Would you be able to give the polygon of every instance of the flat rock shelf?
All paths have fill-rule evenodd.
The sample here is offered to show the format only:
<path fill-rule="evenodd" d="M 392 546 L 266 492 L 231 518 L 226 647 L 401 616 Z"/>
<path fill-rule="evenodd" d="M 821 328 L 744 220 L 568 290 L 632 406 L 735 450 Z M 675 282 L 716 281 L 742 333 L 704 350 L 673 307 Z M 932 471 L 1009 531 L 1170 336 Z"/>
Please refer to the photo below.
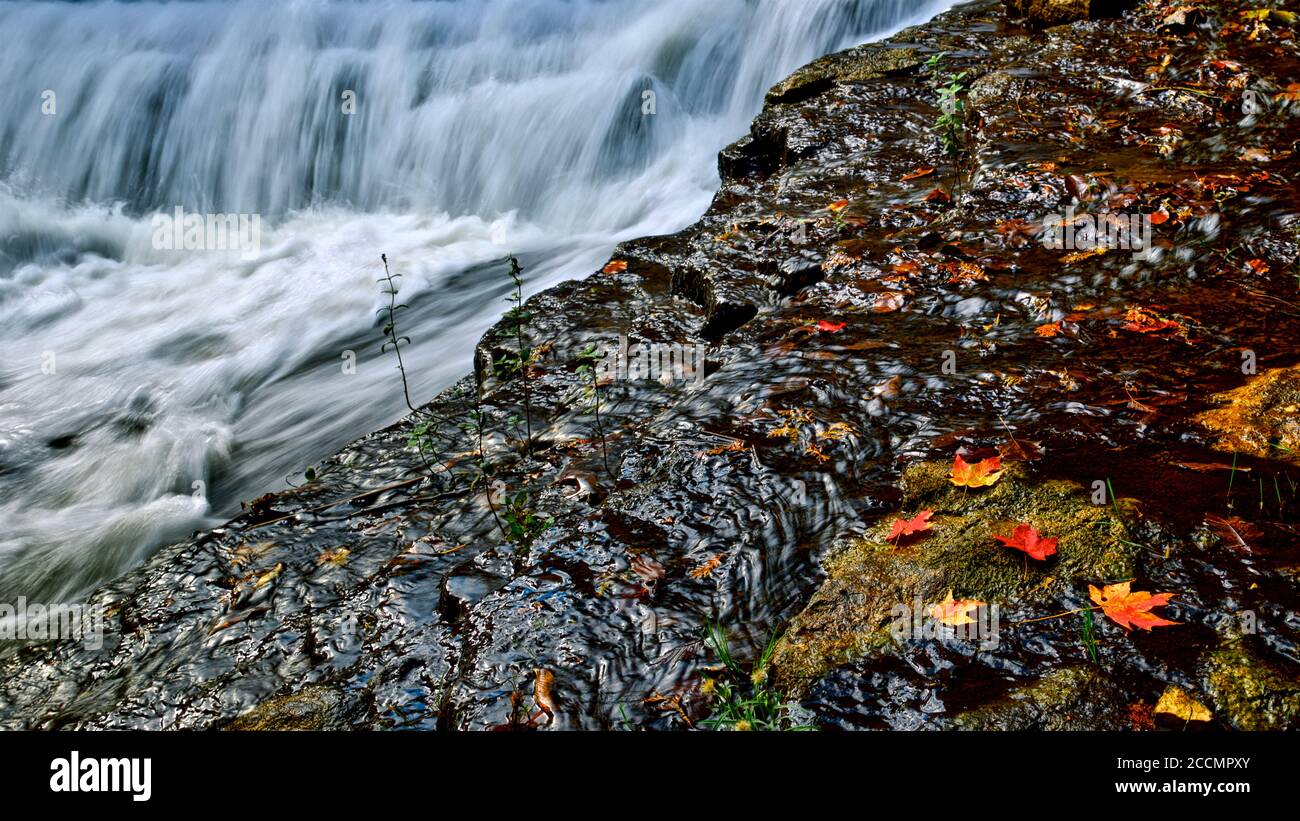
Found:
<path fill-rule="evenodd" d="M 889 39 L 822 58 L 776 86 L 748 134 L 720 154 L 723 183 L 706 215 L 682 233 L 624 243 L 603 270 L 527 300 L 522 366 L 512 317 L 483 336 L 470 374 L 406 421 L 359 440 L 325 463 L 307 485 L 252 501 L 235 521 L 168 548 L 91 598 L 107 617 L 104 644 L 32 644 L 0 661 L 0 725 L 13 728 L 171 728 L 684 729 L 710 725 L 728 669 L 715 637 L 725 632 L 732 665 L 788 703 L 788 723 L 830 728 L 1151 729 L 1171 720 L 1222 729 L 1279 729 L 1300 726 L 1300 525 L 1294 421 L 1300 401 L 1300 205 L 1297 201 L 1295 16 L 1228 1 L 1096 9 L 1100 4 L 973 2 Z M 974 637 L 938 628 L 900 636 L 898 615 L 949 599 L 997 609 L 993 633 Z M 1173 624 L 1127 630 L 1101 610 L 1089 590 L 1126 582 L 1136 591 L 1174 594 L 1154 612 Z M 1087 215 L 1097 235 L 1118 216 L 1141 218 L 1149 231 L 1142 249 L 1044 241 L 1045 228 Z M 971 463 L 997 458 L 1001 472 L 988 486 L 956 487 L 948 475 L 957 456 Z M 1024 523 L 1058 542 L 1042 561 L 998 541 Z M 649 361 L 666 350 L 703 353 L 702 379 Z M 586 370 L 588 346 L 626 351 L 628 368 Z M 893 522 L 926 512 L 931 529 L 890 538 Z"/>

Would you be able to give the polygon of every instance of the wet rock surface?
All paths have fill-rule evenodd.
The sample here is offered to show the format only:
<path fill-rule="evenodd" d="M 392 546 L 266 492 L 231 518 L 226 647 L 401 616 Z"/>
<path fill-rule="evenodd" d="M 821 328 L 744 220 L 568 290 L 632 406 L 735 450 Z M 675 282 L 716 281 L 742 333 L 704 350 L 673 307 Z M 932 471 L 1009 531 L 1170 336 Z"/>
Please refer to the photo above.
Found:
<path fill-rule="evenodd" d="M 1297 726 L 1300 524 L 1294 463 L 1260 450 L 1227 455 L 1198 415 L 1218 408 L 1213 396 L 1244 386 L 1243 350 L 1273 369 L 1299 364 L 1294 112 L 1285 90 L 1300 72 L 1292 26 L 1248 17 L 1244 3 L 1201 3 L 1202 21 L 1173 30 L 1162 3 L 1039 31 L 996 3 L 974 3 L 890 39 L 820 60 L 776 87 L 748 135 L 721 153 L 722 186 L 708 212 L 687 231 L 625 243 L 604 271 L 528 300 L 524 375 L 510 365 L 518 329 L 507 320 L 484 336 L 468 376 L 407 421 L 344 448 L 308 485 L 257 501 L 229 525 L 166 549 L 92 598 L 108 615 L 104 646 L 33 645 L 0 660 L 0 722 L 4 727 L 566 729 L 683 729 L 705 716 L 703 625 L 723 623 L 739 656 L 753 657 L 773 632 L 785 630 L 774 671 L 822 728 L 1152 728 L 1151 709 L 1171 684 L 1213 709 L 1215 728 L 1280 728 Z M 1001 608 L 997 645 L 940 634 L 899 640 L 888 631 L 890 609 L 951 591 Z M 1152 254 L 1045 248 L 1044 218 L 1079 212 L 1154 215 Z M 1137 589 L 1177 594 L 1161 612 L 1179 625 L 1128 632 L 1097 614 L 1089 642 L 1080 624 L 1090 585 L 1131 579 Z M 952 162 L 936 129 L 934 54 L 944 75 L 968 72 L 969 160 Z M 1025 518 L 1061 543 L 1046 563 L 1025 561 L 988 538 Z M 1001 454 L 1008 470 L 995 486 L 962 492 L 944 476 L 957 453 L 971 461 Z M 641 371 L 638 344 L 705 351 L 701 376 Z M 591 387 L 582 350 L 627 340 L 630 372 Z M 934 533 L 893 546 L 882 538 L 892 519 L 934 509 Z M 1248 99 L 1268 108 L 1246 117 Z"/>

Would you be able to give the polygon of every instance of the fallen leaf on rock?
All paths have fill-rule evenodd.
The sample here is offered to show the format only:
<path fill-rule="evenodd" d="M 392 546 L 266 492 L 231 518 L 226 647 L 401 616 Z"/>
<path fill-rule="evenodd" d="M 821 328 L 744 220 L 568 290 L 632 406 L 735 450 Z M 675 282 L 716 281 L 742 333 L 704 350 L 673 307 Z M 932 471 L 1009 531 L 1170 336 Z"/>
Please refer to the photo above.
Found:
<path fill-rule="evenodd" d="M 1186 722 L 1207 722 L 1212 720 L 1213 716 L 1210 710 L 1196 700 L 1184 689 L 1175 685 L 1169 685 L 1160 698 L 1154 710 L 1155 716 L 1167 716 Z"/>
<path fill-rule="evenodd" d="M 277 562 L 275 566 L 269 571 L 257 577 L 252 589 L 259 589 L 268 584 L 278 577 L 284 566 L 282 562 Z"/>
<path fill-rule="evenodd" d="M 909 181 L 921 178 L 929 175 L 933 173 L 935 169 L 933 167 L 925 166 L 921 166 L 902 176 L 900 181 Z"/>
<path fill-rule="evenodd" d="M 710 456 L 723 454 L 725 453 L 744 452 L 747 447 L 743 441 L 737 440 L 733 440 L 724 445 L 717 446 L 706 451 L 705 454 Z"/>
<path fill-rule="evenodd" d="M 534 684 L 534 701 L 536 706 L 547 718 L 547 724 L 553 723 L 555 712 L 555 704 L 553 694 L 554 676 L 552 672 L 543 668 L 535 669 Z"/>
<path fill-rule="evenodd" d="M 1037 530 L 1028 524 L 1019 524 L 1014 529 L 1011 537 L 994 534 L 994 538 L 1010 548 L 1024 552 L 1030 557 L 1043 562 L 1049 556 L 1055 554 L 1058 542 L 1058 538 L 1041 538 Z"/>
<path fill-rule="evenodd" d="M 846 422 L 835 422 L 822 431 L 817 434 L 817 438 L 823 440 L 839 440 L 852 435 L 853 429 Z"/>
<path fill-rule="evenodd" d="M 252 545 L 242 543 L 234 548 L 229 564 L 236 568 L 250 563 L 255 559 L 261 556 L 277 545 L 273 541 L 264 541 Z"/>
<path fill-rule="evenodd" d="M 849 205 L 849 201 L 846 198 L 832 203 L 827 206 L 827 210 L 837 214 L 845 209 Z"/>
<path fill-rule="evenodd" d="M 872 394 L 875 398 L 886 399 L 893 399 L 900 395 L 903 382 L 901 375 L 895 375 L 872 388 Z"/>
<path fill-rule="evenodd" d="M 1134 627 L 1150 631 L 1153 627 L 1179 624 L 1160 617 L 1150 612 L 1152 608 L 1165 605 L 1176 594 L 1170 593 L 1153 594 L 1143 591 L 1130 591 L 1130 581 L 1108 585 L 1100 589 L 1090 583 L 1089 590 L 1091 600 L 1102 608 L 1105 615 L 1127 630 Z"/>
<path fill-rule="evenodd" d="M 1252 543 L 1260 541 L 1264 538 L 1263 532 L 1256 526 L 1236 516 L 1222 517 L 1213 514 L 1205 515 L 1205 524 L 1226 544 L 1234 548 L 1248 552 L 1252 552 Z"/>
<path fill-rule="evenodd" d="M 626 271 L 628 266 L 627 262 L 623 260 L 612 260 L 606 264 L 602 270 L 603 273 L 608 274 L 620 273 Z"/>
<path fill-rule="evenodd" d="M 1155 726 L 1153 718 L 1153 709 L 1152 705 L 1145 703 L 1140 702 L 1129 705 L 1128 712 L 1128 716 L 1131 728 L 1140 731 L 1147 731 L 1154 730 Z"/>
<path fill-rule="evenodd" d="M 716 569 L 720 566 L 722 560 L 720 555 L 715 555 L 699 566 L 689 571 L 689 575 L 693 578 L 700 579 L 710 575 Z"/>
<path fill-rule="evenodd" d="M 997 446 L 1000 456 L 1007 461 L 1014 461 L 1029 462 L 1039 460 L 1042 456 L 1042 448 L 1036 443 L 1027 441 L 1023 442 L 1015 439 L 1008 439 Z"/>
<path fill-rule="evenodd" d="M 339 567 L 345 564 L 351 551 L 347 548 L 332 548 L 324 551 L 317 559 L 318 564 L 328 564 Z"/>
<path fill-rule="evenodd" d="M 1062 264 L 1069 265 L 1081 261 L 1106 254 L 1109 249 L 1103 245 L 1099 245 L 1091 249 L 1068 254 L 1061 259 Z"/>
<path fill-rule="evenodd" d="M 826 320 L 820 320 L 816 323 L 816 327 L 819 331 L 827 333 L 840 333 L 847 325 L 843 322 L 837 323 Z"/>
<path fill-rule="evenodd" d="M 1041 337 L 1048 338 L 1056 337 L 1062 333 L 1061 322 L 1057 322 L 1049 323 L 1038 326 L 1035 330 L 1035 334 Z"/>
<path fill-rule="evenodd" d="M 900 541 L 904 537 L 930 530 L 932 526 L 929 520 L 933 514 L 933 510 L 924 510 L 910 520 L 896 519 L 893 523 L 887 541 Z"/>
<path fill-rule="evenodd" d="M 949 275 L 948 282 L 962 284 L 977 281 L 986 281 L 988 277 L 986 272 L 978 265 L 968 262 L 949 262 L 939 266 L 940 270 Z"/>
<path fill-rule="evenodd" d="M 949 479 L 953 485 L 967 488 L 990 486 L 996 483 L 1002 474 L 1001 463 L 1001 457 L 990 457 L 972 465 L 964 460 L 961 455 L 956 455 Z"/>
<path fill-rule="evenodd" d="M 930 614 L 933 619 L 943 624 L 951 626 L 958 626 L 975 623 L 974 619 L 970 616 L 970 612 L 984 605 L 984 602 L 972 600 L 955 600 L 951 589 L 945 600 L 930 608 Z"/>
<path fill-rule="evenodd" d="M 1237 467 L 1227 463 L 1176 462 L 1174 464 L 1179 467 L 1196 472 L 1210 472 L 1218 470 L 1234 470 L 1238 472 L 1245 473 L 1251 472 L 1252 468 L 1239 466 Z"/>
<path fill-rule="evenodd" d="M 944 189 L 936 187 L 925 196 L 924 201 L 945 204 L 951 203 L 952 198 Z"/>
<path fill-rule="evenodd" d="M 1127 330 L 1139 333 L 1157 333 L 1169 330 L 1182 329 L 1181 324 L 1174 320 L 1162 317 L 1155 313 L 1143 308 L 1132 308 L 1125 315 L 1126 324 L 1122 327 Z"/>
<path fill-rule="evenodd" d="M 885 291 L 878 294 L 872 308 L 873 312 L 878 313 L 884 313 L 898 311 L 906 304 L 906 298 L 905 294 L 895 291 Z"/>
<path fill-rule="evenodd" d="M 1203 16 L 1202 9 L 1188 4 L 1174 8 L 1162 21 L 1160 28 L 1176 31 L 1183 31 L 1195 26 Z"/>

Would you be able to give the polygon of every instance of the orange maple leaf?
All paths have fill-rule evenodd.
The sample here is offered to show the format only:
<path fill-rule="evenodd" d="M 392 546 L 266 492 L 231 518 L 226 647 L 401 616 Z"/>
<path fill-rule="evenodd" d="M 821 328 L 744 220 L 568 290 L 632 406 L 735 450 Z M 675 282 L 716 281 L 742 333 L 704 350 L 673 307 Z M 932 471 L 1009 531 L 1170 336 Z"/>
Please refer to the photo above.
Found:
<path fill-rule="evenodd" d="M 602 270 L 603 273 L 607 274 L 611 274 L 623 272 L 627 270 L 628 264 L 626 260 L 610 260 Z"/>
<path fill-rule="evenodd" d="M 1090 599 L 1101 607 L 1105 615 L 1127 630 L 1135 627 L 1150 631 L 1153 627 L 1179 624 L 1149 612 L 1153 607 L 1165 605 L 1176 594 L 1170 593 L 1151 594 L 1144 591 L 1130 591 L 1130 581 L 1108 585 L 1101 589 L 1089 584 Z"/>
<path fill-rule="evenodd" d="M 1018 524 L 1010 537 L 994 534 L 994 537 L 1008 547 L 1024 552 L 1036 560 L 1043 561 L 1049 556 L 1056 553 L 1058 538 L 1040 538 L 1038 531 L 1029 524 Z"/>
<path fill-rule="evenodd" d="M 1002 473 L 1000 457 L 991 457 L 983 460 L 973 465 L 966 462 L 961 456 L 957 454 L 951 471 L 950 480 L 954 485 L 964 487 L 978 487 L 991 486 L 997 482 Z"/>
<path fill-rule="evenodd" d="M 1048 338 L 1054 337 L 1062 333 L 1061 322 L 1057 322 L 1040 325 L 1034 330 L 1038 336 Z"/>
<path fill-rule="evenodd" d="M 933 619 L 945 625 L 956 626 L 975 623 L 974 619 L 970 616 L 970 612 L 984 605 L 984 602 L 972 600 L 955 600 L 951 589 L 945 600 L 931 607 L 929 612 Z"/>
<path fill-rule="evenodd" d="M 924 510 L 910 520 L 896 519 L 887 538 L 888 541 L 901 540 L 902 537 L 909 536 L 931 529 L 932 525 L 929 521 L 933 514 L 933 510 Z"/>

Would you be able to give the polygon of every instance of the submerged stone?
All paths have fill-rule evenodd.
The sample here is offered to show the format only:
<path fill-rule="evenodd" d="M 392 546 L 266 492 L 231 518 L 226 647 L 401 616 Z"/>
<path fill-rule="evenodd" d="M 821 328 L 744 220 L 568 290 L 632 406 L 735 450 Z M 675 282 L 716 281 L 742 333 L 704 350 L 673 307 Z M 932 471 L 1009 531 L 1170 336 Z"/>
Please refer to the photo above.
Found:
<path fill-rule="evenodd" d="M 1274 459 L 1300 457 L 1300 366 L 1270 370 L 1253 378 L 1241 387 L 1215 396 L 1224 406 L 1201 414 L 1197 420 L 1217 436 L 1216 449 Z"/>
<path fill-rule="evenodd" d="M 1203 684 L 1215 710 L 1227 725 L 1238 730 L 1293 730 L 1300 726 L 1300 676 L 1294 668 L 1285 668 L 1263 656 L 1248 637 L 1231 639 L 1205 659 L 1202 668 Z"/>

